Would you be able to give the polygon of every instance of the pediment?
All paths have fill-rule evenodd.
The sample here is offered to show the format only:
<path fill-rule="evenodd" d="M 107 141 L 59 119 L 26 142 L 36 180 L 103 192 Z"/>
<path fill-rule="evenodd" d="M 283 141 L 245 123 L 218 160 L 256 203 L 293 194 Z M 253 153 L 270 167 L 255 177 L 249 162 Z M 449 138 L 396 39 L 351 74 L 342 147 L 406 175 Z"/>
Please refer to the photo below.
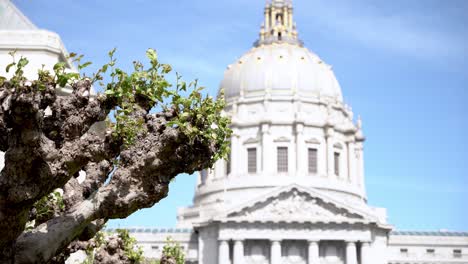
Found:
<path fill-rule="evenodd" d="M 275 139 L 274 138 L 274 142 L 290 142 L 291 140 L 289 138 L 285 137 L 280 137 Z"/>
<path fill-rule="evenodd" d="M 334 146 L 334 148 L 341 149 L 343 149 L 343 147 L 340 143 L 336 143 L 332 146 Z"/>
<path fill-rule="evenodd" d="M 244 144 L 252 144 L 257 143 L 260 141 L 256 138 L 251 138 L 247 139 L 247 140 L 242 143 Z"/>
<path fill-rule="evenodd" d="M 311 138 L 307 140 L 304 142 L 311 144 L 320 144 L 320 141 L 316 138 Z"/>
<path fill-rule="evenodd" d="M 362 213 L 337 203 L 328 199 L 317 193 L 311 192 L 298 186 L 294 186 L 288 189 L 283 189 L 273 194 L 258 199 L 235 209 L 228 211 L 224 216 L 224 220 L 247 221 L 263 221 L 312 222 L 371 222 L 368 216 Z"/>

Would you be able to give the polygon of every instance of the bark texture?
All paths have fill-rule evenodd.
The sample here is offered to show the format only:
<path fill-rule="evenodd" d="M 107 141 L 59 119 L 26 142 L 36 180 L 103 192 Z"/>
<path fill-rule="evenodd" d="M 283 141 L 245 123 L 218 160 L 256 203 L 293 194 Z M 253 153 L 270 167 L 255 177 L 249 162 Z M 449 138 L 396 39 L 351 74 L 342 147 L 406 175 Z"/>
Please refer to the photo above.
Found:
<path fill-rule="evenodd" d="M 168 183 L 179 173 L 190 173 L 211 166 L 211 158 L 217 149 L 215 144 L 189 139 L 176 127 L 166 125 L 178 115 L 177 111 L 171 108 L 155 114 L 148 113 L 150 102 L 141 97 L 136 103 L 133 117 L 144 119 L 144 128 L 136 137 L 134 144 L 124 148 L 122 139 L 106 131 L 95 131 L 90 127 L 104 120 L 117 103 L 114 98 L 104 95 L 89 97 L 91 82 L 84 80 L 73 84 L 73 93 L 69 96 L 58 96 L 54 85 L 46 85 L 45 89 L 24 85 L 13 87 L 6 81 L 0 88 L 0 150 L 5 152 L 5 165 L 0 174 L 0 256 L 0 263 L 46 263 L 75 241 L 93 236 L 108 219 L 126 217 L 140 208 L 150 207 L 168 195 Z M 39 221 L 32 230 L 25 230 L 25 225 L 34 213 L 34 203 L 58 188 L 63 188 L 63 208 Z M 80 184 L 77 179 L 80 171 L 86 171 L 86 180 Z M 111 260 L 102 263 L 126 263 Z M 109 246 L 114 247 L 111 240 Z"/>

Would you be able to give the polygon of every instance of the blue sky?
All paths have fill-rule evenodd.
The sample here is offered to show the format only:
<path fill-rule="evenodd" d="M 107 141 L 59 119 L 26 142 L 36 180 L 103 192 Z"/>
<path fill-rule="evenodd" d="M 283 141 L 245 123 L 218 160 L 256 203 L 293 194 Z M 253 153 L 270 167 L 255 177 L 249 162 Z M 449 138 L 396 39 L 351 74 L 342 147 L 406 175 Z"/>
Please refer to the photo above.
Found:
<path fill-rule="evenodd" d="M 393 0 L 294 0 L 295 16 L 300 36 L 306 46 L 331 65 L 342 87 L 345 100 L 352 107 L 356 116 L 361 115 L 367 140 L 365 146 L 366 184 L 370 204 L 388 209 L 389 222 L 401 230 L 468 230 L 468 141 L 465 136 L 468 129 L 468 15 L 468 0 Z M 38 26 L 59 33 L 68 50 L 85 55 L 97 65 L 105 63 L 107 51 L 115 47 L 122 67 L 129 68 L 133 59 L 142 60 L 146 49 L 152 47 L 159 52 L 161 60 L 170 64 L 187 79 L 198 78 L 211 94 L 215 95 L 225 67 L 253 46 L 262 19 L 265 0 L 199 0 L 195 1 L 181 0 L 162 1 L 158 0 L 113 1 L 69 0 L 14 0 L 15 4 Z M 195 176 L 181 175 L 172 183 L 169 197 L 152 208 L 139 211 L 127 219 L 109 222 L 109 226 L 148 226 L 171 227 L 175 225 L 177 207 L 191 205 L 195 182 Z"/>

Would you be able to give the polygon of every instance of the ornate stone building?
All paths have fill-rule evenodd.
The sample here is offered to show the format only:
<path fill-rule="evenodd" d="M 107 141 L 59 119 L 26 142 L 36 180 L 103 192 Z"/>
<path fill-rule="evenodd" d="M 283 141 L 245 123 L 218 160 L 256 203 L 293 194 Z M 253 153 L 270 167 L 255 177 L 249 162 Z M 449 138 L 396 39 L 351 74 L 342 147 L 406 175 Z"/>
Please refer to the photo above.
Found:
<path fill-rule="evenodd" d="M 341 89 L 330 66 L 304 47 L 297 34 L 291 2 L 283 0 L 272 0 L 265 8 L 265 20 L 258 39 L 253 48 L 228 67 L 220 88 L 224 89 L 227 103 L 226 113 L 231 116 L 234 133 L 231 140 L 231 154 L 229 160 L 217 162 L 214 169 L 200 172 L 193 205 L 179 210 L 177 228 L 171 229 L 135 228 L 131 230 L 148 257 L 158 258 L 168 236 L 180 242 L 186 253 L 188 263 L 209 264 L 307 264 L 429 264 L 468 263 L 468 233 L 440 232 L 395 232 L 387 221 L 385 209 L 370 206 L 367 202 L 364 181 L 363 136 L 360 119 L 356 122 L 350 107 L 344 103 Z M 8 51 L 17 48 L 19 55 L 26 55 L 34 66 L 40 67 L 44 62 L 49 68 L 58 61 L 65 61 L 66 50 L 57 34 L 36 28 L 9 0 L 0 0 L 0 61 L 2 65 L 10 61 Z M 27 72 L 34 79 L 35 72 Z"/>
<path fill-rule="evenodd" d="M 181 243 L 186 251 L 189 263 L 212 264 L 218 263 L 299 264 L 377 264 L 468 263 L 468 233 L 434 232 L 392 232 L 392 226 L 387 222 L 386 209 L 371 206 L 367 202 L 364 180 L 364 138 L 359 117 L 356 122 L 350 107 L 344 103 L 341 88 L 330 66 L 306 48 L 299 39 L 293 17 L 291 1 L 273 0 L 266 4 L 265 19 L 253 48 L 228 67 L 220 86 L 224 90 L 227 103 L 225 111 L 232 119 L 231 155 L 229 160 L 217 162 L 214 169 L 200 172 L 193 205 L 178 211 L 178 229 L 131 229 L 148 256 L 159 257 L 166 237 L 170 236 Z"/>

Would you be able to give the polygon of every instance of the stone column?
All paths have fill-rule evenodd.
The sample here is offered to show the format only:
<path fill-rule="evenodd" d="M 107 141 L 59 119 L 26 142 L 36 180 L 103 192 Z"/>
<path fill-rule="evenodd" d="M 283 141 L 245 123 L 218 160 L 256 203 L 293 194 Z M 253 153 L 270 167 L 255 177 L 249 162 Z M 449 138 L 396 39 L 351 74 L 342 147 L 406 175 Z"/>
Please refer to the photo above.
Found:
<path fill-rule="evenodd" d="M 308 171 L 307 166 L 307 155 L 304 138 L 303 132 L 304 128 L 304 124 L 297 124 L 296 127 L 296 152 L 295 150 L 296 156 L 296 174 L 300 176 L 308 175 L 307 174 Z"/>
<path fill-rule="evenodd" d="M 357 183 L 355 179 L 355 158 L 354 143 L 352 142 L 348 142 L 348 156 L 347 154 L 348 162 L 348 178 L 349 182 L 353 185 L 357 185 Z"/>
<path fill-rule="evenodd" d="M 333 128 L 327 128 L 326 135 L 326 142 L 327 162 L 327 171 L 328 177 L 332 178 L 335 174 L 334 171 L 334 156 L 333 139 L 332 141 L 333 133 Z"/>
<path fill-rule="evenodd" d="M 346 249 L 346 264 L 358 264 L 357 261 L 357 252 L 356 243 L 354 242 L 347 242 Z"/>
<path fill-rule="evenodd" d="M 319 264 L 319 245 L 318 241 L 309 241 L 308 250 L 308 264 Z"/>
<path fill-rule="evenodd" d="M 274 6 L 272 4 L 271 11 L 271 20 L 270 22 L 272 26 L 273 29 L 277 23 L 276 16 L 277 12 Z M 275 35 L 276 37 L 276 34 Z"/>
<path fill-rule="evenodd" d="M 289 28 L 289 21 L 288 12 L 289 14 L 287 6 L 284 6 L 283 9 L 283 24 L 288 30 Z M 288 32 L 289 34 L 289 29 Z"/>
<path fill-rule="evenodd" d="M 362 242 L 361 247 L 361 264 L 372 264 L 370 260 L 371 256 L 370 255 L 370 243 L 368 242 Z"/>
<path fill-rule="evenodd" d="M 349 177 L 349 164 L 348 159 L 349 161 L 348 154 L 348 143 L 344 143 L 346 144 L 342 144 L 343 148 L 341 152 L 341 160 L 340 162 L 341 172 L 339 176 L 339 178 L 343 180 L 344 181 L 348 181 Z"/>
<path fill-rule="evenodd" d="M 234 264 L 244 264 L 244 245 L 242 240 L 236 240 L 234 243 L 233 256 L 234 260 L 233 261 Z"/>
<path fill-rule="evenodd" d="M 281 264 L 281 241 L 277 240 L 272 240 L 271 242 L 270 259 L 270 263 L 273 264 Z"/>
<path fill-rule="evenodd" d="M 218 244 L 219 244 L 218 257 L 218 264 L 229 264 L 229 245 L 227 240 L 220 240 Z"/>
<path fill-rule="evenodd" d="M 262 140 L 262 145 L 261 147 L 262 153 L 261 157 L 262 161 L 262 169 L 264 174 L 270 175 L 273 171 L 274 166 L 271 166 L 271 164 L 274 164 L 271 156 L 272 150 L 272 146 L 273 144 L 270 133 L 270 128 L 269 124 L 262 124 L 261 126 Z"/>
<path fill-rule="evenodd" d="M 360 174 L 359 178 L 362 188 L 362 190 L 365 190 L 365 182 L 364 177 L 365 177 L 364 160 L 364 155 L 362 143 L 361 142 L 360 153 L 360 164 L 359 162 L 360 170 Z"/>
<path fill-rule="evenodd" d="M 289 22 L 288 22 L 290 30 L 291 29 L 292 29 L 294 25 L 293 24 L 293 12 L 288 12 L 289 14 L 288 18 Z"/>
<path fill-rule="evenodd" d="M 231 171 L 244 172 L 243 168 L 240 167 L 239 157 L 240 147 L 239 140 L 239 136 L 235 133 L 238 131 L 233 130 L 233 133 L 231 137 Z"/>
<path fill-rule="evenodd" d="M 200 232 L 198 238 L 198 259 L 199 263 L 203 263 L 204 259 L 204 249 L 205 249 L 203 232 Z"/>

